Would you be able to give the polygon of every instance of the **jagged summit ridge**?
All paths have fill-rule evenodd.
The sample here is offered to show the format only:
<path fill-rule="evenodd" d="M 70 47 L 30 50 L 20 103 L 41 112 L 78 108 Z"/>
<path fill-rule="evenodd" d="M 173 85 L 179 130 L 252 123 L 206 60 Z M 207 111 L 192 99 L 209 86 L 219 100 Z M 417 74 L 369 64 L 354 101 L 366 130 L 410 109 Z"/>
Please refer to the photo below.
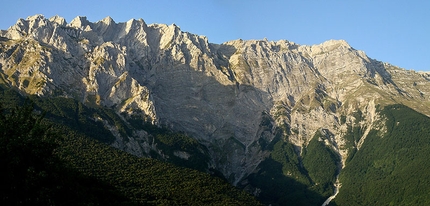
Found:
<path fill-rule="evenodd" d="M 305 147 L 316 131 L 327 131 L 328 137 L 327 144 L 332 145 L 344 161 L 348 154 L 343 137 L 347 130 L 347 124 L 356 124 L 363 128 L 370 129 L 379 117 L 374 111 L 377 104 L 403 103 L 429 116 L 429 75 L 408 71 L 368 58 L 364 52 L 356 50 L 342 40 L 332 40 L 313 46 L 299 45 L 286 40 L 275 41 L 261 40 L 235 40 L 219 44 L 211 44 L 206 37 L 185 32 L 175 25 L 153 24 L 147 25 L 142 19 L 116 23 L 110 16 L 94 23 L 83 17 L 77 17 L 68 24 L 63 17 L 55 16 L 47 19 L 40 14 L 26 19 L 21 19 L 6 31 L 1 31 L 0 66 L 2 80 L 26 93 L 44 96 L 64 96 L 77 99 L 86 104 L 97 104 L 113 108 L 125 118 L 134 115 L 139 115 L 156 124 L 165 125 L 177 131 L 184 131 L 209 147 L 214 167 L 236 184 L 255 171 L 259 163 L 271 153 L 262 147 L 271 143 L 280 130 L 288 137 L 285 141 L 293 142 L 298 148 Z M 146 145 L 133 141 L 144 136 L 144 131 L 132 137 L 119 137 L 114 146 L 144 157 Z M 363 111 L 363 121 L 356 123 L 350 114 L 358 110 Z M 340 121 L 342 116 L 349 116 L 344 122 Z"/>

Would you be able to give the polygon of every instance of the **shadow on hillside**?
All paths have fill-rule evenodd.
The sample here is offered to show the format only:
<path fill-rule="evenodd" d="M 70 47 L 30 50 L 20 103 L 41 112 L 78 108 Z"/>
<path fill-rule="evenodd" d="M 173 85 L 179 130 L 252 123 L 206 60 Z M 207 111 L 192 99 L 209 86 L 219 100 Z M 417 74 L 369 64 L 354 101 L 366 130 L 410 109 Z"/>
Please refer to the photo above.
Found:
<path fill-rule="evenodd" d="M 250 85 L 239 84 L 236 80 L 235 72 L 229 66 L 229 57 L 237 51 L 233 46 L 225 45 L 220 45 L 217 51 L 215 68 L 205 68 L 206 63 L 202 59 L 198 67 L 194 68 L 190 66 L 191 57 L 185 57 L 185 62 L 177 62 L 169 55 L 160 56 L 149 68 L 143 68 L 145 72 L 155 74 L 141 83 L 149 88 L 161 123 L 177 131 L 183 131 L 199 140 L 209 148 L 211 157 L 216 162 L 216 168 L 225 174 L 238 171 L 250 160 L 245 157 L 256 155 L 263 147 L 258 140 L 263 137 L 262 133 L 266 131 L 263 127 L 268 125 L 262 124 L 264 114 L 272 108 L 274 103 L 269 93 Z M 309 189 L 307 185 L 298 182 L 294 179 L 283 175 L 281 164 L 271 159 L 267 159 L 260 164 L 261 168 L 271 168 L 262 170 L 257 174 L 247 178 L 255 182 L 254 186 L 262 189 L 259 199 L 266 204 L 279 205 L 315 205 L 322 204 L 326 198 Z M 229 82 L 219 82 L 220 77 L 214 75 L 225 75 Z M 237 177 L 231 177 L 226 177 L 232 183 Z"/>
<path fill-rule="evenodd" d="M 151 60 L 148 67 L 137 68 L 129 73 L 132 78 L 137 80 L 141 85 L 148 87 L 159 118 L 159 123 L 177 131 L 182 131 L 197 139 L 208 147 L 211 158 L 215 163 L 215 168 L 225 174 L 233 173 L 233 175 L 225 178 L 232 182 L 239 178 L 239 169 L 252 160 L 245 158 L 250 156 L 259 155 L 257 148 L 262 149 L 259 140 L 265 130 L 262 125 L 263 114 L 268 112 L 274 104 L 268 92 L 259 89 L 251 85 L 239 84 L 236 80 L 235 72 L 229 66 L 229 57 L 237 51 L 233 46 L 221 45 L 217 53 L 214 67 L 209 68 L 205 59 L 198 59 L 199 63 L 196 67 L 191 66 L 191 62 L 196 61 L 190 56 L 184 55 L 184 61 L 175 60 L 169 50 Z M 315 205 L 323 203 L 326 198 L 307 188 L 309 187 L 282 174 L 282 164 L 269 159 L 261 164 L 270 165 L 273 169 L 267 173 L 251 177 L 262 184 L 258 187 L 263 190 L 259 199 L 265 203 L 275 205 Z M 185 47 L 181 47 L 182 53 L 187 54 L 191 52 Z M 225 75 L 224 82 L 220 82 L 221 75 Z M 145 65 L 145 62 L 136 62 L 136 65 Z M 250 149 L 252 144 L 255 149 Z M 212 56 L 208 52 L 206 56 Z"/>
<path fill-rule="evenodd" d="M 280 206 L 287 205 L 291 206 L 296 205 L 320 205 L 328 198 L 322 196 L 316 192 L 309 189 L 309 186 L 299 182 L 293 178 L 284 175 L 282 171 L 282 164 L 270 158 L 268 158 L 259 165 L 260 170 L 256 173 L 249 176 L 248 178 L 249 182 L 252 187 L 262 189 L 257 198 L 263 203 L 267 205 Z M 334 203 L 329 204 L 334 206 Z"/>

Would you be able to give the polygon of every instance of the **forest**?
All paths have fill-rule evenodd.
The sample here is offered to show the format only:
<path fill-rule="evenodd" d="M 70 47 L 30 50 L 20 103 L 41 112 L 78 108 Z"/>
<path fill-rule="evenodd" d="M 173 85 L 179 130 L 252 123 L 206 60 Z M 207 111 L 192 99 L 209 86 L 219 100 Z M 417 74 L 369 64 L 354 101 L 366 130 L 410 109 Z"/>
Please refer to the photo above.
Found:
<path fill-rule="evenodd" d="M 249 180 L 250 184 L 257 188 L 261 188 L 261 192 L 258 197 L 262 202 L 268 205 L 321 205 L 328 197 L 332 195 L 334 188 L 335 177 L 338 173 L 337 165 L 338 159 L 335 153 L 320 140 L 325 137 L 320 132 L 316 132 L 308 146 L 303 149 L 303 154 L 300 156 L 299 148 L 287 141 L 281 136 L 274 140 L 274 145 L 270 148 L 271 152 L 270 156 L 259 165 L 257 173 L 250 175 Z"/>
<path fill-rule="evenodd" d="M 377 130 L 371 130 L 362 146 L 349 161 L 340 174 L 340 181 L 342 185 L 340 192 L 333 202 L 338 205 L 430 205 L 430 165 L 428 158 L 430 155 L 430 118 L 411 109 L 402 105 L 390 105 L 379 109 L 380 114 L 386 119 L 385 124 L 387 128 L 387 132 L 383 135 Z"/>
<path fill-rule="evenodd" d="M 180 167 L 170 163 L 150 158 L 140 158 L 111 147 L 105 143 L 112 141 L 112 136 L 95 122 L 88 122 L 82 114 L 90 112 L 97 108 L 90 108 L 68 99 L 52 99 L 48 100 L 31 97 L 25 99 L 16 92 L 7 88 L 0 88 L 0 148 L 0 163 L 4 169 L 0 170 L 1 186 L 0 198 L 2 205 L 261 205 L 252 195 L 230 185 L 226 180 L 195 169 Z M 154 136 L 161 135 L 158 140 L 168 146 L 181 147 L 193 147 L 194 141 L 182 134 L 177 134 L 166 130 L 153 128 L 156 132 Z M 48 105 L 50 110 L 40 110 Z M 102 112 L 102 115 L 116 115 Z M 126 126 L 121 132 L 128 132 Z M 116 121 L 113 117 L 110 121 Z"/>

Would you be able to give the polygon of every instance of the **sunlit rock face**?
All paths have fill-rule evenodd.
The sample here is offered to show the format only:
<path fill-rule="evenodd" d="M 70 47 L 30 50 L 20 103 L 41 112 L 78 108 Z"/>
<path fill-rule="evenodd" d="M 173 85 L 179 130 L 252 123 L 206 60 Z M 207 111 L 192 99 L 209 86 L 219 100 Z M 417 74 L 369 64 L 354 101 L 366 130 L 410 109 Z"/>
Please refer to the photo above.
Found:
<path fill-rule="evenodd" d="M 141 19 L 118 23 L 109 17 L 94 23 L 83 17 L 77 17 L 68 24 L 63 17 L 56 16 L 48 19 L 40 15 L 18 20 L 16 24 L 0 32 L 0 66 L 2 81 L 27 93 L 42 96 L 64 96 L 77 99 L 86 104 L 97 104 L 112 108 L 124 116 L 138 114 L 154 124 L 167 126 L 177 131 L 184 131 L 208 147 L 212 160 L 212 166 L 223 173 L 235 185 L 256 169 L 259 163 L 269 155 L 269 151 L 262 148 L 277 136 L 300 147 L 306 146 L 316 131 L 324 131 L 327 137 L 326 144 L 332 146 L 344 162 L 348 154 L 343 137 L 347 130 L 347 125 L 359 126 L 366 132 L 355 147 L 359 148 L 371 128 L 384 126 L 374 124 L 381 117 L 375 112 L 377 105 L 403 103 L 429 116 L 430 74 L 408 71 L 367 57 L 364 52 L 356 50 L 342 40 L 330 40 L 319 45 L 305 46 L 284 40 L 275 42 L 266 40 L 234 40 L 219 45 L 210 43 L 206 37 L 184 32 L 176 25 L 147 24 Z M 125 142 L 119 137 L 114 146 L 141 156 L 145 149 L 154 146 L 144 140 L 146 132 L 136 130 L 136 136 Z M 352 114 L 361 110 L 362 118 L 358 122 Z"/>

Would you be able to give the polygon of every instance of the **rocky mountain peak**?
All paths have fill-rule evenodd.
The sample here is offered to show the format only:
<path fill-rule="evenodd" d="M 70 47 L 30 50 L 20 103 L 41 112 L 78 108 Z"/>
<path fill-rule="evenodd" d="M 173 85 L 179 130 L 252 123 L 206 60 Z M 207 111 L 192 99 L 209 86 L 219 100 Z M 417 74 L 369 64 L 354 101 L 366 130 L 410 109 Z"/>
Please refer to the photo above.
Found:
<path fill-rule="evenodd" d="M 63 27 L 67 25 L 67 23 L 65 19 L 66 18 L 61 17 L 57 15 L 55 16 L 54 16 L 50 18 L 49 17 L 49 21 L 57 23 L 58 25 L 63 26 Z"/>
<path fill-rule="evenodd" d="M 106 17 L 100 21 L 99 22 L 95 22 L 98 23 L 100 22 L 107 25 L 115 24 L 115 21 L 109 16 Z"/>
<path fill-rule="evenodd" d="M 46 20 L 44 16 L 41 14 L 37 14 L 32 16 L 27 17 L 27 19 L 26 20 L 32 23 L 38 23 L 42 21 L 45 21 Z"/>
<path fill-rule="evenodd" d="M 284 140 L 296 145 L 299 155 L 301 148 L 306 146 L 317 131 L 324 131 L 328 142 L 345 162 L 349 150 L 343 136 L 351 124 L 369 129 L 379 117 L 375 112 L 376 105 L 401 102 L 429 116 L 430 78 L 426 75 L 404 70 L 369 58 L 362 51 L 354 50 L 345 40 L 332 40 L 313 46 L 301 45 L 285 40 L 276 41 L 262 40 L 235 40 L 219 44 L 211 44 L 206 37 L 182 31 L 177 25 L 153 24 L 147 25 L 142 19 L 116 23 L 110 16 L 93 24 L 84 17 L 77 17 L 67 24 L 64 18 L 56 16 L 48 20 L 39 14 L 25 19 L 21 19 L 6 31 L 1 31 L 0 48 L 0 69 L 5 82 L 27 93 L 43 96 L 63 96 L 77 99 L 85 104 L 102 105 L 114 109 L 126 119 L 137 115 L 155 124 L 168 126 L 174 130 L 186 132 L 207 146 L 213 159 L 213 166 L 235 183 L 239 183 L 244 177 L 256 171 L 258 164 L 271 153 L 264 148 L 281 134 L 289 137 Z M 123 140 L 137 138 L 117 136 L 116 147 L 142 156 L 144 151 L 138 143 L 127 143 Z M 343 116 L 348 116 L 357 111 L 363 112 L 360 121 L 349 117 L 340 122 Z"/>
<path fill-rule="evenodd" d="M 86 16 L 78 16 L 74 18 L 68 25 L 68 26 L 76 28 L 84 29 L 85 27 L 86 26 L 90 24 L 90 22 L 88 21 Z"/>
<path fill-rule="evenodd" d="M 342 46 L 347 48 L 351 48 L 351 47 L 347 42 L 347 41 L 341 39 L 339 40 L 332 40 L 334 39 L 326 41 L 321 44 L 320 45 L 324 47 L 330 47 L 334 46 L 337 47 Z"/>

